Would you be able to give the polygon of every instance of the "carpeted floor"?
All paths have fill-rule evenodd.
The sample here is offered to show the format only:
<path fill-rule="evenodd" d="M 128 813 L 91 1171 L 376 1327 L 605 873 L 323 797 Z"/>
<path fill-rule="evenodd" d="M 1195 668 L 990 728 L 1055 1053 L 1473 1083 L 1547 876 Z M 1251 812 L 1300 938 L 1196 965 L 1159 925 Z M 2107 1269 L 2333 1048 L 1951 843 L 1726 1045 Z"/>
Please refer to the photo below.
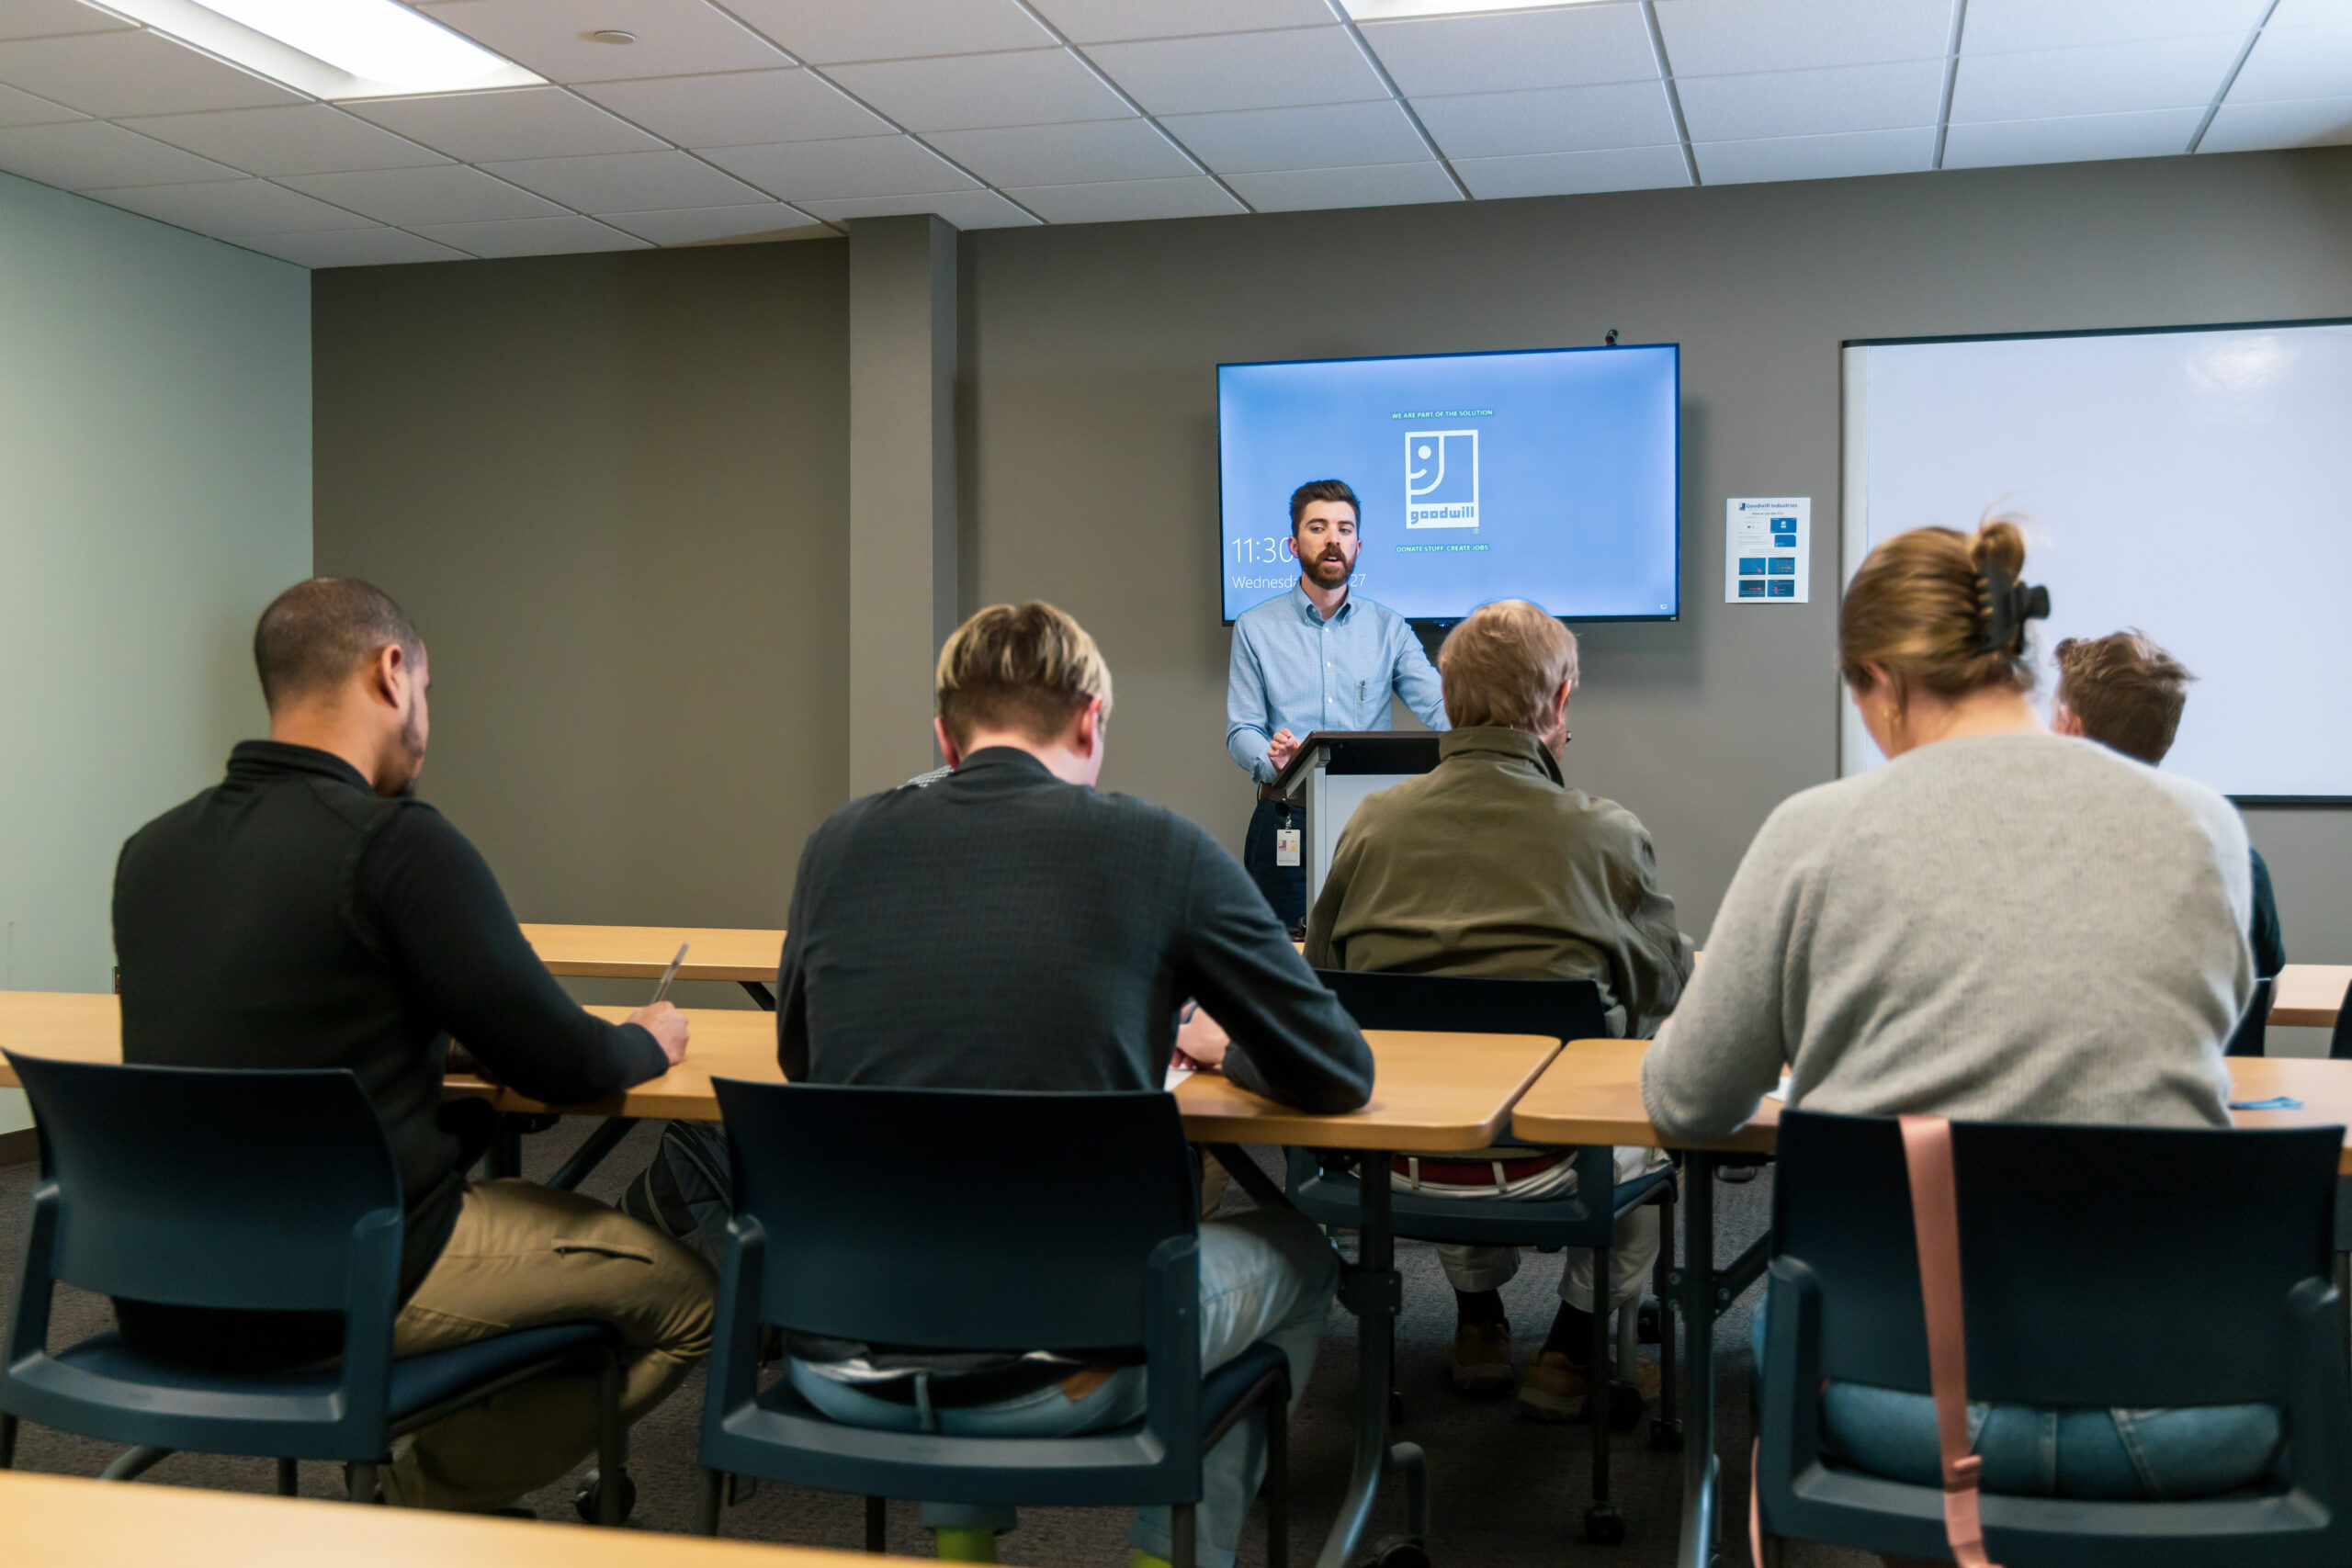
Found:
<path fill-rule="evenodd" d="M 1453 1393 L 1446 1374 L 1453 1316 L 1451 1294 L 1427 1245 L 1399 1243 L 1405 1304 L 1398 1333 L 1399 1382 L 1408 1411 L 1396 1437 L 1419 1444 L 1429 1455 L 1432 1500 L 1430 1551 L 1439 1568 L 1554 1568 L 1562 1560 L 1638 1568 L 1672 1562 L 1680 1506 L 1680 1456 L 1647 1451 L 1641 1434 L 1617 1438 L 1612 1475 L 1628 1527 L 1624 1544 L 1605 1548 L 1584 1543 L 1578 1528 L 1588 1494 L 1589 1436 L 1582 1427 L 1544 1427 L 1518 1416 L 1509 1401 L 1474 1402 Z M 1316 1372 L 1293 1423 L 1293 1562 L 1311 1563 L 1345 1486 L 1352 1435 L 1354 1320 L 1335 1307 Z M 631 1470 L 640 1495 L 632 1528 L 683 1532 L 692 1519 L 695 1430 L 703 1387 L 699 1372 L 633 1431 Z M 864 1542 L 861 1500 L 768 1484 L 725 1516 L 729 1537 L 856 1550 Z M 1046 1568 L 1122 1568 L 1128 1518 L 1117 1510 L 1033 1509 L 999 1548 L 1004 1562 Z M 1720 1324 L 1719 1425 L 1726 1494 L 1725 1562 L 1746 1562 L 1747 1312 L 1754 1292 Z M 165 1461 L 140 1483 L 267 1492 L 274 1481 L 270 1461 L 181 1454 Z M 1560 1260 L 1534 1255 L 1504 1292 L 1521 1359 L 1540 1340 L 1552 1316 Z M 115 1453 L 110 1447 L 28 1427 L 18 1442 L 17 1465 L 40 1472 L 96 1475 Z M 1770 1201 L 1770 1170 L 1747 1185 L 1718 1185 L 1719 1257 L 1727 1257 L 1763 1229 Z M 0 1169 L 0 1287 L 13 1305 L 31 1166 Z M 609 1201 L 650 1155 L 654 1127 L 639 1127 L 583 1189 Z M 57 1303 L 52 1343 L 68 1343 L 110 1324 L 104 1302 L 69 1292 Z M 544 1177 L 585 1134 L 590 1123 L 574 1119 L 526 1144 L 526 1171 Z M 893 1551 L 929 1555 L 913 1504 L 891 1506 L 889 1540 Z M 575 1524 L 570 1479 L 526 1500 L 545 1521 Z M 1792 1568 L 1846 1568 L 1870 1559 L 1799 1546 L 1787 1553 Z M 305 1495 L 340 1496 L 339 1468 L 306 1464 L 300 1480 Z M 1373 1537 L 1401 1529 L 1401 1502 L 1385 1493 Z M 1243 1568 L 1263 1563 L 1263 1535 L 1255 1518 L 1240 1551 Z M 1250 1202 L 1237 1190 L 1225 1201 L 1234 1208 Z"/>

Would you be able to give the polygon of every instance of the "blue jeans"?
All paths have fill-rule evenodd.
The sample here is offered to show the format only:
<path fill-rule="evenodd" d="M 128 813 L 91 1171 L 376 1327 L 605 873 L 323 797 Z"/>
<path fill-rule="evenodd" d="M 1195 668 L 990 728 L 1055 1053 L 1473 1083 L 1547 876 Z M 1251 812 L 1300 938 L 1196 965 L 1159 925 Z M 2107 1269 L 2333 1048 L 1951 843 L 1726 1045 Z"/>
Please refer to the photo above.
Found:
<path fill-rule="evenodd" d="M 2047 1408 L 1971 1401 L 1967 1410 L 1971 1450 L 1982 1461 L 1980 1483 L 1985 1493 L 2102 1501 L 2187 1500 L 2215 1495 L 2261 1482 L 2271 1474 L 2280 1456 L 2283 1427 L 2278 1408 L 2264 1404 L 2154 1409 Z M 1925 1486 L 1941 1486 L 1941 1465 L 1933 1396 L 1833 1380 L 1824 1389 L 1821 1420 L 1824 1452 L 1833 1461 L 1887 1478 Z M 1760 1302 L 1752 1322 L 1752 1343 L 1760 1390 L 1766 1342 L 1766 1311 Z"/>
<path fill-rule="evenodd" d="M 1288 1358 L 1294 1406 L 1306 1386 L 1337 1282 L 1336 1256 L 1317 1228 L 1295 1210 L 1262 1210 L 1199 1227 L 1201 1362 L 1205 1373 L 1262 1339 L 1273 1342 Z M 1069 1435 L 1122 1426 L 1142 1418 L 1146 1406 L 1145 1369 L 1130 1366 L 1075 1401 L 1057 1384 L 990 1405 L 935 1411 L 938 1430 L 948 1435 L 994 1437 Z M 1203 1460 L 1204 1497 L 1196 1511 L 1196 1559 L 1203 1568 L 1231 1568 L 1243 1522 L 1265 1471 L 1261 1427 L 1252 1419 L 1234 1427 Z M 794 1388 L 823 1415 L 846 1424 L 906 1431 L 922 1429 L 916 1409 L 872 1396 L 821 1375 L 796 1359 L 789 1367 Z M 1015 1523 L 1014 1508 L 924 1505 L 925 1525 L 1011 1529 Z M 1131 1539 L 1135 1547 L 1164 1559 L 1173 1555 L 1170 1509 L 1163 1506 L 1140 1509 Z"/>

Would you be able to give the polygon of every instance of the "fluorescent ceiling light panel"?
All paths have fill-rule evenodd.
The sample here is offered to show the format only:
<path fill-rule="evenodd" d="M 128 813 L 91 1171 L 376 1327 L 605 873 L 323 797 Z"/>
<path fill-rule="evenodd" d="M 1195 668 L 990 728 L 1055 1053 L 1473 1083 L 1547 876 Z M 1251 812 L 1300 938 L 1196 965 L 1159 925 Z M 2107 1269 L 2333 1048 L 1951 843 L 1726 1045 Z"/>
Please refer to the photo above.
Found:
<path fill-rule="evenodd" d="M 1593 0 L 1340 0 L 1350 18 L 1357 22 L 1543 9 L 1565 9 L 1573 5 L 1593 3 Z"/>
<path fill-rule="evenodd" d="M 173 38 L 317 97 L 337 99 L 471 91 L 542 84 L 544 79 L 393 0 L 104 0 L 104 6 Z"/>

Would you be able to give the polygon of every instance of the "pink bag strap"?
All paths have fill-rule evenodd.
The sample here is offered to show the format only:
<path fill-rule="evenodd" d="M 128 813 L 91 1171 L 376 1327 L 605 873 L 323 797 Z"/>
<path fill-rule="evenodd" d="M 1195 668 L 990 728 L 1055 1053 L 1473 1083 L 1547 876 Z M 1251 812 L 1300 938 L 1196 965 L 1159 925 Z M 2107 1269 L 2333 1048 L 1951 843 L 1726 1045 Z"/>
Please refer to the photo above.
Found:
<path fill-rule="evenodd" d="M 1941 1465 L 1946 1536 L 1960 1568 L 1995 1568 L 1985 1554 L 1980 1513 L 1979 1459 L 1970 1452 L 1967 1416 L 1964 1316 L 1951 1122 L 1940 1117 L 1905 1115 L 1899 1118 L 1910 1190 Z"/>

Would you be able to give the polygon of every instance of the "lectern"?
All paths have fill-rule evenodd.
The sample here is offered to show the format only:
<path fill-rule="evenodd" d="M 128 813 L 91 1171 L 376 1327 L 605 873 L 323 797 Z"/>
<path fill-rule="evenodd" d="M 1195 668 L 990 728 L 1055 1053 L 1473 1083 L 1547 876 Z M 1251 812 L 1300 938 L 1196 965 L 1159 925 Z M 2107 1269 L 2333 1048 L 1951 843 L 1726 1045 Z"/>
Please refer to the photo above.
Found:
<path fill-rule="evenodd" d="M 1359 804 L 1370 795 L 1434 768 L 1439 761 L 1439 735 L 1430 731 L 1374 731 L 1311 732 L 1274 782 L 1286 799 L 1303 804 L 1306 817 L 1302 846 L 1307 910 L 1312 911 L 1343 829 Z"/>

